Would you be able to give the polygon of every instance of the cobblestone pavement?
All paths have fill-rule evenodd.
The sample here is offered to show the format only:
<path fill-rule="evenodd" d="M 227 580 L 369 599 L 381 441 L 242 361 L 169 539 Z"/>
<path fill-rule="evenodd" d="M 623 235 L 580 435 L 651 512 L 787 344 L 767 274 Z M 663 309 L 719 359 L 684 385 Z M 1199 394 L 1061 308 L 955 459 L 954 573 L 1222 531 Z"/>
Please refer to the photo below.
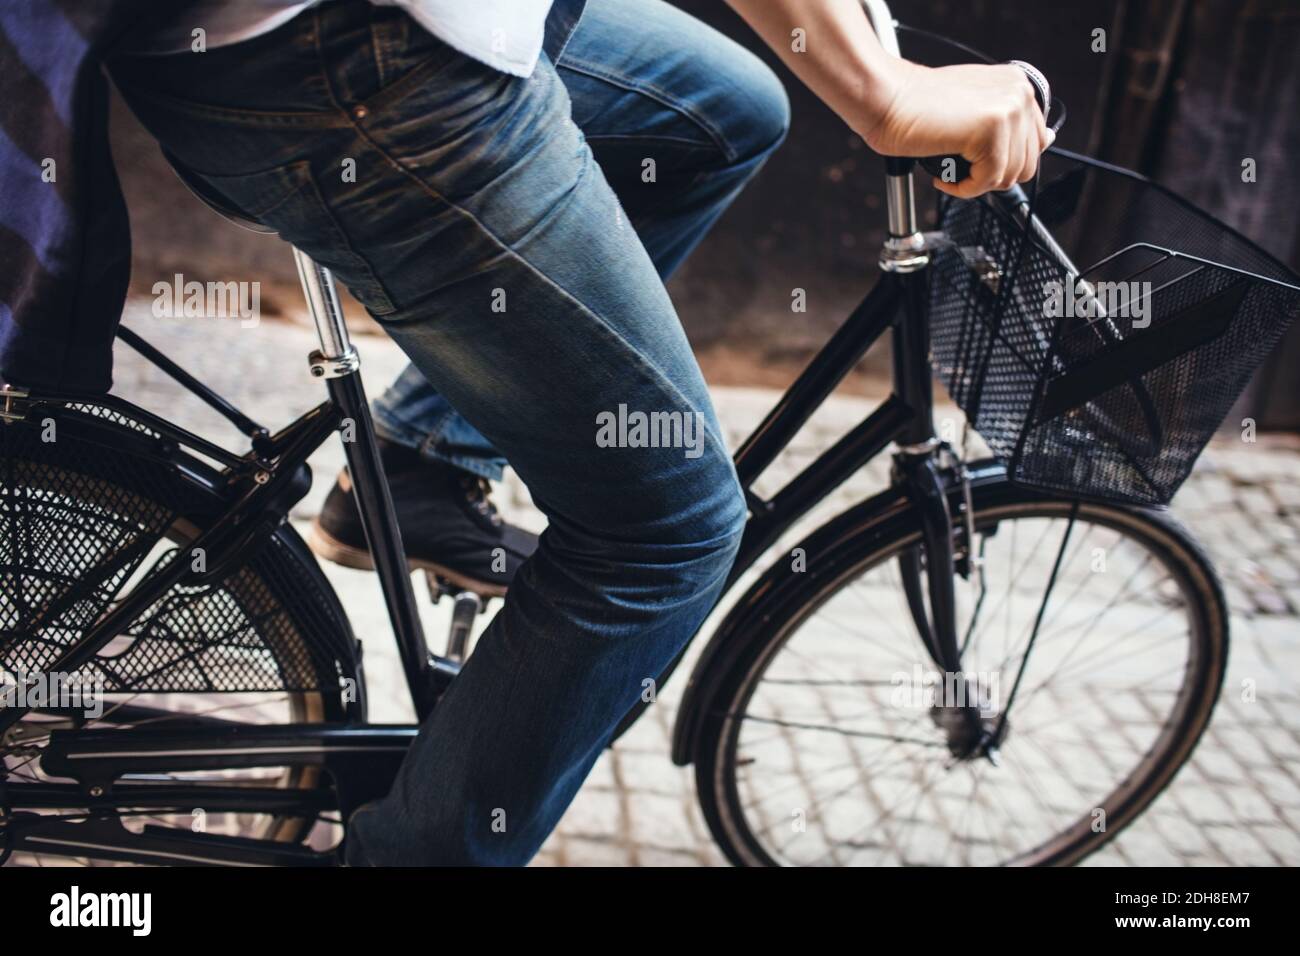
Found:
<path fill-rule="evenodd" d="M 1252 444 L 1230 438 L 1215 440 L 1172 508 L 1206 546 L 1221 573 L 1232 607 L 1232 649 L 1224 689 L 1212 722 L 1193 758 L 1149 811 L 1088 863 L 1095 865 L 1300 865 L 1300 494 L 1300 441 L 1267 437 Z M 644 718 L 602 758 L 537 862 L 542 865 L 710 865 L 722 863 L 696 805 L 692 769 L 673 766 L 666 753 L 685 677 L 705 640 L 700 636 L 679 672 Z M 246 330 L 231 322 L 213 321 L 206 327 L 155 319 L 137 305 L 128 310 L 127 322 L 254 415 L 274 427 L 323 399 L 321 389 L 305 372 L 311 335 L 300 326 L 270 322 Z M 366 667 L 375 721 L 407 720 L 411 717 L 377 584 L 371 575 L 325 565 L 366 647 Z M 196 401 L 177 402 L 175 387 L 125 349 L 118 350 L 117 391 L 206 434 L 238 443 L 234 432 Z M 846 396 L 829 401 L 760 484 L 760 492 L 775 488 L 861 419 L 871 402 Z M 778 544 L 773 553 L 782 555 L 808 530 L 884 485 L 886 462 L 882 459 L 858 474 Z M 758 422 L 777 395 L 767 390 L 716 389 L 715 401 L 733 446 Z M 403 366 L 401 354 L 384 339 L 365 337 L 358 343 L 370 394 L 377 393 Z M 292 515 L 301 528 L 313 516 L 343 457 L 335 442 L 314 457 L 315 487 Z M 539 531 L 543 521 L 513 475 L 496 497 L 508 518 Z M 1135 726 L 1119 701 L 1100 707 L 1108 732 L 1122 742 Z M 421 591 L 427 631 L 436 647 L 445 633 L 448 608 L 431 606 Z M 936 821 L 945 819 L 944 803 L 961 797 L 951 792 L 931 802 Z M 939 427 L 955 428 L 959 413 L 949 407 L 939 411 Z M 1046 749 L 1068 763 L 1069 743 L 1055 739 Z M 813 839 L 804 855 L 810 862 L 826 855 Z M 924 850 L 908 848 L 909 859 L 924 859 Z M 979 863 L 979 847 L 973 842 L 967 856 Z M 706 636 L 725 606 L 703 630 Z M 1033 812 L 1032 802 L 1014 812 Z"/>

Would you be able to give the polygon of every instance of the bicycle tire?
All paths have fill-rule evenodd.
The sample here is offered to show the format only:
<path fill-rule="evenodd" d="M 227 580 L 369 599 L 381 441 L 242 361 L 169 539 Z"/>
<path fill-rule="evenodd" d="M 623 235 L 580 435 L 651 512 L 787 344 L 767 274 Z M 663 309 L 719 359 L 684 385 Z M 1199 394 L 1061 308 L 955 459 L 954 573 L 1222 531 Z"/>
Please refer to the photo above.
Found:
<path fill-rule="evenodd" d="M 52 408 L 43 423 L 57 422 L 57 442 L 41 442 L 36 421 L 9 422 L 0 433 L 0 522 L 6 553 L 6 576 L 0 587 L 0 665 L 9 671 L 37 673 L 52 654 L 69 650 L 128 584 L 128 573 L 114 575 L 114 585 L 83 594 L 81 602 L 98 604 L 92 615 L 49 620 L 44 611 L 76 584 L 75 571 L 154 536 L 154 549 L 182 548 L 219 519 L 224 509 L 219 474 L 198 459 L 173 451 L 171 466 L 151 457 L 154 434 L 119 413 L 88 405 L 77 408 Z M 183 723 L 200 705 L 209 716 L 228 706 L 238 720 L 249 720 L 249 695 L 278 695 L 290 723 L 341 722 L 350 716 L 340 691 L 344 680 L 361 681 L 356 645 L 340 605 L 300 536 L 286 523 L 224 571 L 219 582 L 195 588 L 178 585 L 151 607 L 151 628 L 133 624 L 78 672 L 103 679 L 103 693 L 137 702 L 142 694 L 158 713 L 147 721 L 155 728 L 170 718 Z M 257 837 L 287 842 L 302 841 L 315 821 L 293 816 L 268 816 L 258 822 Z M 304 789 L 330 786 L 317 768 L 289 768 L 271 785 Z M 16 781 L 14 766 L 29 776 L 38 772 L 39 762 L 10 760 L 0 747 L 0 772 Z M 57 713 L 34 710 L 15 729 L 58 726 Z M 128 733 L 110 705 L 96 725 L 111 733 Z M 205 646 L 205 632 L 217 635 Z M 80 633 L 72 622 L 84 618 Z"/>
<path fill-rule="evenodd" d="M 1222 683 L 1228 647 L 1228 614 L 1225 600 L 1211 562 L 1193 538 L 1166 512 L 1155 509 L 1052 498 L 1003 483 L 976 491 L 975 508 L 977 525 L 993 517 L 1063 515 L 1077 506 L 1081 517 L 1128 534 L 1153 549 L 1180 578 L 1193 602 L 1198 646 L 1183 686 L 1186 702 L 1171 733 L 1162 736 L 1160 751 L 1118 789 L 1101 804 L 1107 808 L 1106 825 L 1100 833 L 1086 826 L 1087 819 L 1039 852 L 1014 861 L 1018 865 L 1072 865 L 1103 846 L 1137 818 L 1164 789 L 1187 760 L 1208 723 Z M 736 744 L 747 704 L 759 681 L 789 639 L 827 601 L 866 569 L 885 563 L 920 536 L 919 519 L 910 508 L 880 528 L 865 528 L 819 562 L 826 562 L 821 575 L 788 575 L 787 585 L 795 590 L 773 603 L 773 614 L 756 614 L 763 623 L 741 653 L 720 666 L 727 670 L 714 684 L 714 695 L 703 704 L 705 715 L 693 755 L 698 798 L 708 827 L 728 860 L 735 865 L 780 865 L 758 838 L 746 818 L 736 774 Z"/>

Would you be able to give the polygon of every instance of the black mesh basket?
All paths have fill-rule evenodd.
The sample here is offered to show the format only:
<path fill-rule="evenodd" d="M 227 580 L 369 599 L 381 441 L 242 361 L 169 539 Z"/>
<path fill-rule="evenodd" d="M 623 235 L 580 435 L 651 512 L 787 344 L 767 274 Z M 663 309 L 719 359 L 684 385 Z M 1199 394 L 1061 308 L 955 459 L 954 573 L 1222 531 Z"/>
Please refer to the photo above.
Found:
<path fill-rule="evenodd" d="M 162 453 L 163 437 L 122 412 L 94 404 L 41 403 L 19 420 L 0 423 L 0 685 L 50 670 L 94 629 L 129 589 L 182 553 L 182 548 L 225 508 L 225 502 L 182 478 L 173 458 Z M 284 530 L 269 537 L 218 582 L 172 587 L 77 672 L 84 686 L 99 686 L 107 693 L 218 693 L 328 690 L 355 672 L 350 628 Z"/>
<path fill-rule="evenodd" d="M 992 199 L 941 201 L 942 229 L 950 241 L 935 253 L 930 291 L 934 372 L 1019 485 L 1082 497 L 1142 504 L 1167 504 L 1259 365 L 1300 310 L 1300 279 L 1254 244 L 1174 194 L 1136 174 L 1071 153 L 1047 156 L 1039 189 L 1031 194 L 1038 227 L 1026 228 L 1023 212 Z"/>

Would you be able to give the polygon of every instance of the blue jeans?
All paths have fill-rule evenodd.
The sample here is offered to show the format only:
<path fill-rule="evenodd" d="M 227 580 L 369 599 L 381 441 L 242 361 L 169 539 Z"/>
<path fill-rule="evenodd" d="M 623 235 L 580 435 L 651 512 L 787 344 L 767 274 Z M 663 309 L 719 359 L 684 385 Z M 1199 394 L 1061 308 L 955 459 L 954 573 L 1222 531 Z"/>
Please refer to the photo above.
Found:
<path fill-rule="evenodd" d="M 783 139 L 789 106 L 776 80 L 746 52 L 679 11 L 655 0 L 592 0 L 554 65 L 567 91 L 574 120 L 662 279 L 670 276 Z M 506 460 L 427 380 L 413 364 L 373 404 L 376 429 L 381 436 L 485 478 L 500 480 Z M 653 157 L 659 189 L 645 188 L 643 162 Z"/>
<path fill-rule="evenodd" d="M 413 363 L 384 405 L 385 429 L 423 443 L 442 435 L 455 458 L 490 462 L 499 448 L 547 516 L 548 527 L 459 676 L 423 725 L 388 796 L 355 815 L 348 829 L 349 862 L 379 864 L 526 864 L 550 833 L 624 714 L 696 630 L 718 597 L 738 546 L 747 511 L 708 393 L 662 281 L 784 136 L 788 112 L 782 88 L 760 60 L 660 0 L 592 0 L 562 51 L 554 44 L 529 79 L 496 73 L 428 35 L 399 11 L 347 0 L 313 9 L 266 36 L 205 53 L 123 61 L 113 72 L 133 109 L 176 158 L 237 206 L 336 272 Z M 698 423 L 702 444 L 650 439 L 608 421 L 638 414 L 660 422 Z"/>

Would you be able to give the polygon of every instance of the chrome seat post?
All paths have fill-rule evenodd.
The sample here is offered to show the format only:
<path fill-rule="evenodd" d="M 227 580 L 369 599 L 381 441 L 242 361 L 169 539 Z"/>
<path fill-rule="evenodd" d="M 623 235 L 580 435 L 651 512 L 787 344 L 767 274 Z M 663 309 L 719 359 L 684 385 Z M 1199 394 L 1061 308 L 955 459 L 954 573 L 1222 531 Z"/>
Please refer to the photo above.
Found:
<path fill-rule="evenodd" d="M 339 301 L 337 288 L 331 273 L 298 248 L 292 247 L 307 304 L 317 331 L 320 349 L 312 352 L 309 357 L 311 375 L 320 378 L 335 378 L 354 373 L 359 369 L 359 357 L 350 342 L 343 311 Z"/>

